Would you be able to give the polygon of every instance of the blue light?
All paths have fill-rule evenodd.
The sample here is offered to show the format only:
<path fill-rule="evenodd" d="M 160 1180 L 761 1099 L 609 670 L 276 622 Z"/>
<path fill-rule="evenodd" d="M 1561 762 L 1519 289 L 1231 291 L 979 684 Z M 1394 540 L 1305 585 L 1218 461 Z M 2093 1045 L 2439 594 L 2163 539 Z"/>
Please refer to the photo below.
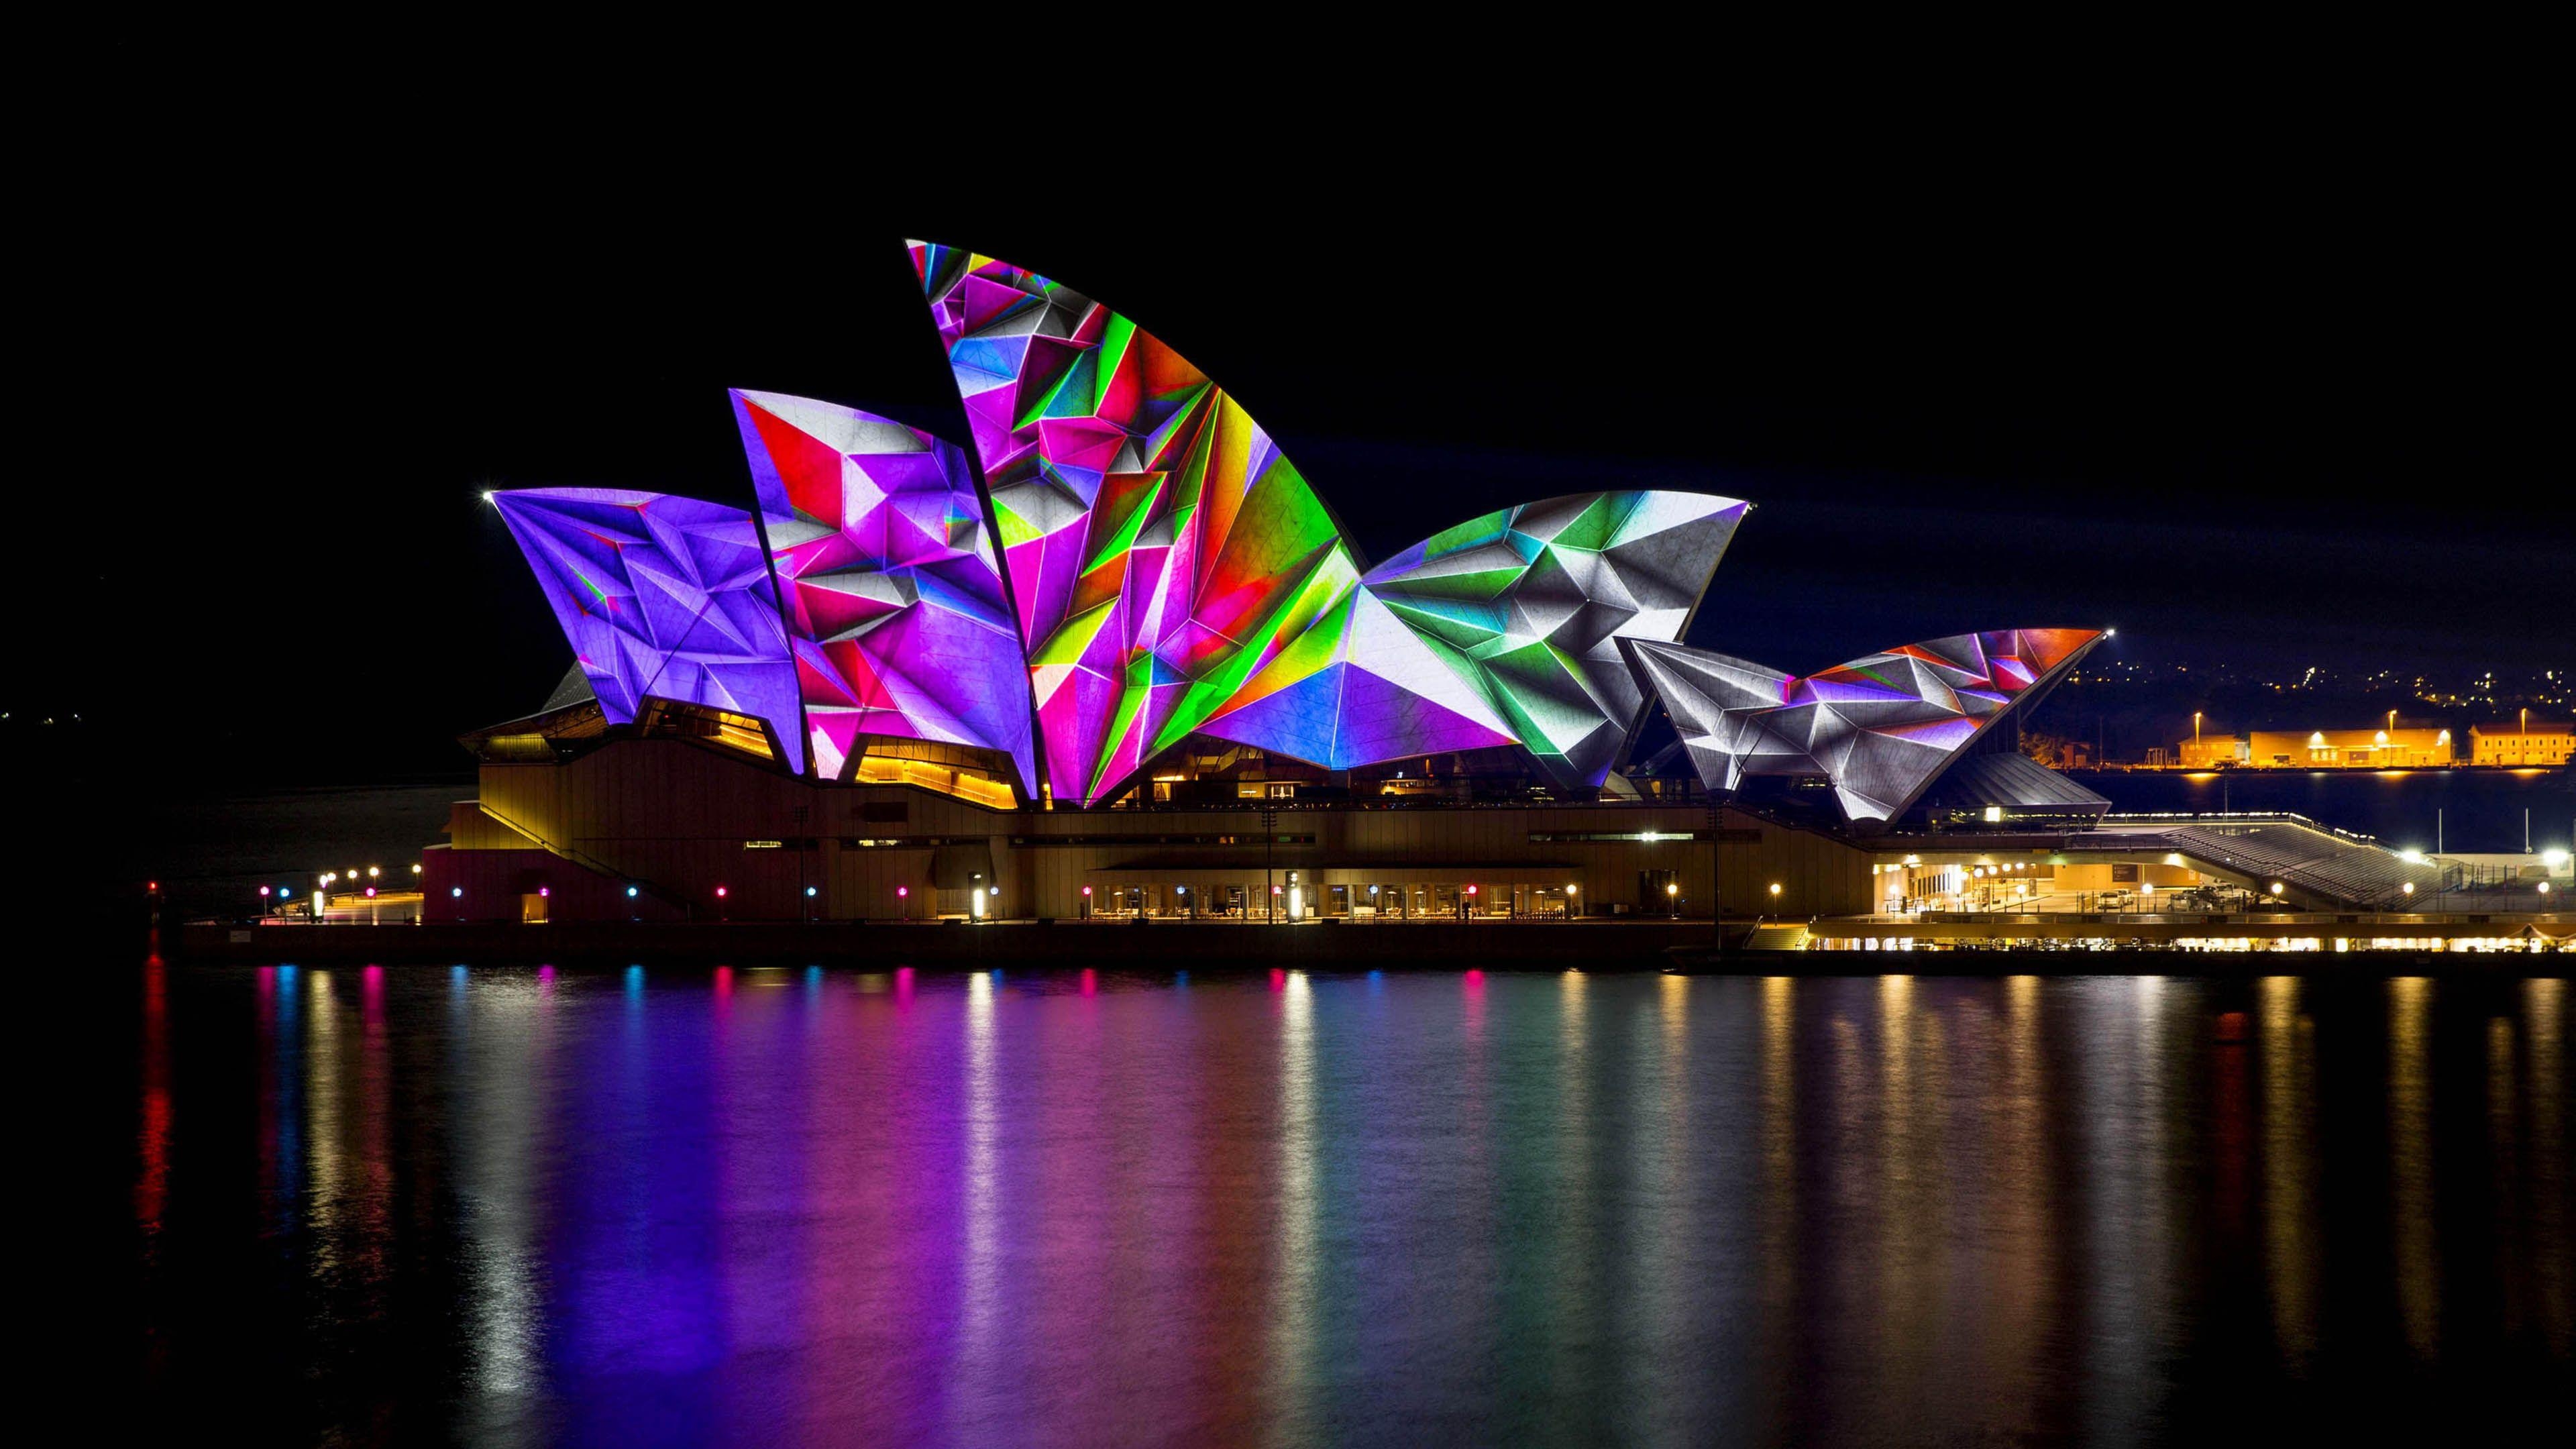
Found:
<path fill-rule="evenodd" d="M 451 898 L 461 898 L 462 893 L 461 886 L 451 887 Z"/>
<path fill-rule="evenodd" d="M 810 885 L 804 888 L 804 896 L 811 898 L 817 895 L 817 888 Z"/>
<path fill-rule="evenodd" d="M 635 885 L 630 885 L 625 888 L 625 894 L 628 898 L 632 899 L 637 897 L 639 893 L 638 889 Z"/>

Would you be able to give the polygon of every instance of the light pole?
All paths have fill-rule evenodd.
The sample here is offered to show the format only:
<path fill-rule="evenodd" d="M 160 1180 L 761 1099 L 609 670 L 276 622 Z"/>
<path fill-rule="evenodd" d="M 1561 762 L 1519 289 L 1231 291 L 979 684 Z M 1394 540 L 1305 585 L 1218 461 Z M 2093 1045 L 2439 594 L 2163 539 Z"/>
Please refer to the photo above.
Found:
<path fill-rule="evenodd" d="M 1578 883 L 1569 883 L 1565 889 L 1569 907 L 1568 913 L 1570 919 L 1580 919 L 1581 906 Z"/>
<path fill-rule="evenodd" d="M 1678 921 L 1679 917 L 1678 904 L 1678 882 L 1667 882 L 1667 888 L 1669 915 L 1670 919 Z"/>
<path fill-rule="evenodd" d="M 1276 924 L 1279 889 L 1274 882 L 1274 860 L 1276 837 L 1275 825 L 1276 811 L 1267 794 L 1269 787 L 1265 781 L 1262 788 L 1265 792 L 1260 812 L 1264 834 L 1265 862 L 1265 883 L 1272 898 L 1270 909 L 1266 917 L 1266 923 Z"/>
<path fill-rule="evenodd" d="M 807 884 L 805 851 L 807 842 L 804 831 L 809 814 L 809 805 L 797 804 L 790 809 L 795 828 L 797 856 L 799 871 L 799 896 L 804 920 L 810 922 L 812 913 L 811 904 L 815 891 Z"/>
<path fill-rule="evenodd" d="M 1708 792 L 1707 811 L 1710 826 L 1712 929 L 1717 951 L 1723 952 L 1725 945 L 1722 916 L 1723 794 L 1712 789 Z"/>

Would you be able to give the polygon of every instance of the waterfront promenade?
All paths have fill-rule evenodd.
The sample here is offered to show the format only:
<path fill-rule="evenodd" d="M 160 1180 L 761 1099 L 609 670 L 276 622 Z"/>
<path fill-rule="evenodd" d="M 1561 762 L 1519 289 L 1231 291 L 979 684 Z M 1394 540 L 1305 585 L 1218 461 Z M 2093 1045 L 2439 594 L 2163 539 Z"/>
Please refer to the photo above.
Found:
<path fill-rule="evenodd" d="M 370 927 L 191 924 L 176 942 L 180 959 L 243 962 L 427 963 L 538 961 L 609 963 L 787 961 L 859 968 L 1224 970 L 1287 967 L 1324 970 L 1457 969 L 1461 962 L 1534 969 L 1655 970 L 1673 967 L 1771 974 L 2250 974 L 2554 974 L 2576 929 L 2576 916 L 2564 913 L 2485 920 L 2274 913 L 2232 918 L 2142 916 L 2056 920 L 2003 916 L 1768 922 L 1729 919 L 1723 955 L 1706 920 L 1244 924 L 1225 922 L 1088 923 L 1007 919 L 985 923 L 459 923 Z M 2410 939 L 2475 935 L 2479 949 L 2335 949 L 2327 943 L 2368 933 Z M 2096 940 L 2097 946 L 2008 949 L 2008 942 L 2040 934 Z M 2230 942 L 2218 950 L 2185 943 Z"/>

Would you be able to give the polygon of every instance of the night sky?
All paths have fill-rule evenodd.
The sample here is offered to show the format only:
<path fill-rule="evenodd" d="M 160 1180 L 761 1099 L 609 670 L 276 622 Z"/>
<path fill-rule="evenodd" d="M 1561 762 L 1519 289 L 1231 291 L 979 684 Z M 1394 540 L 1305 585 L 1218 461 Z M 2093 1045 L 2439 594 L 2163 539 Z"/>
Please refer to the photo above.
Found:
<path fill-rule="evenodd" d="M 622 160 L 516 149 L 489 135 L 372 158 L 322 138 L 312 154 L 233 153 L 190 138 L 112 186 L 70 164 L 51 169 L 38 377 L 39 479 L 9 709 L 82 714 L 110 737 L 151 739 L 172 764 L 359 774 L 465 766 L 455 733 L 533 709 L 570 657 L 482 488 L 624 486 L 750 503 L 725 387 L 784 390 L 864 407 L 963 439 L 955 396 L 902 244 L 917 235 L 973 247 L 1049 274 L 1127 313 L 1232 390 L 1377 558 L 1473 513 L 1566 491 L 1645 486 L 1713 490 L 1754 502 L 1688 640 L 1802 671 L 1895 643 L 1976 627 L 2118 624 L 2120 653 L 2140 659 L 2455 671 L 2563 666 L 2576 551 L 2559 438 L 2564 379 L 2523 344 L 2544 333 L 2541 230 L 2506 157 L 2478 167 L 2422 152 L 2285 153 L 2170 137 L 1965 158 L 1937 150 L 1747 168 L 1696 144 L 1664 154 L 1449 150 L 1410 135 L 1370 151 L 1341 135 L 1241 164 L 971 185 L 821 146 Z"/>

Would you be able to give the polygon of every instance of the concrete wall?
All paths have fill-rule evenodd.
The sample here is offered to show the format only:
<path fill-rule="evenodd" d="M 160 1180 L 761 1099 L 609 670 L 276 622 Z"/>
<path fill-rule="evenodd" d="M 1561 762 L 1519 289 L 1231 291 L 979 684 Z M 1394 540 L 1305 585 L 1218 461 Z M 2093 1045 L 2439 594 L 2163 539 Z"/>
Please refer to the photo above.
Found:
<path fill-rule="evenodd" d="M 481 853 L 525 857 L 536 843 L 573 871 L 618 885 L 604 900 L 613 919 L 627 914 L 621 884 L 630 879 L 704 920 L 712 912 L 737 920 L 868 919 L 967 913 L 967 891 L 932 883 L 933 842 L 980 842 L 991 852 L 1003 915 L 1072 918 L 1082 910 L 1082 885 L 1238 881 L 1257 886 L 1263 878 L 1262 817 L 1252 809 L 998 812 L 918 788 L 807 783 L 686 740 L 621 740 L 565 764 L 486 763 L 477 808 L 457 814 L 440 879 L 428 879 L 431 919 L 440 918 L 439 892 L 487 868 L 510 878 L 473 876 L 479 894 L 534 876 L 529 862 L 473 864 L 463 858 Z M 1684 916 L 1707 916 L 1711 844 L 1684 840 L 1532 840 L 1533 834 L 1686 834 L 1708 828 L 1702 806 L 1612 804 L 1535 807 L 1280 808 L 1275 831 L 1313 841 L 1272 847 L 1276 868 L 1301 870 L 1313 884 L 1488 881 L 1577 885 L 1588 913 L 1605 913 L 1614 902 L 1660 913 L 1662 902 L 1641 903 L 1640 871 L 1675 872 Z M 1722 848 L 1728 913 L 1812 916 L 1866 909 L 1871 857 L 1835 840 L 1728 812 L 1724 828 L 1748 836 Z M 568 920 L 587 889 L 571 886 L 556 918 Z"/>

